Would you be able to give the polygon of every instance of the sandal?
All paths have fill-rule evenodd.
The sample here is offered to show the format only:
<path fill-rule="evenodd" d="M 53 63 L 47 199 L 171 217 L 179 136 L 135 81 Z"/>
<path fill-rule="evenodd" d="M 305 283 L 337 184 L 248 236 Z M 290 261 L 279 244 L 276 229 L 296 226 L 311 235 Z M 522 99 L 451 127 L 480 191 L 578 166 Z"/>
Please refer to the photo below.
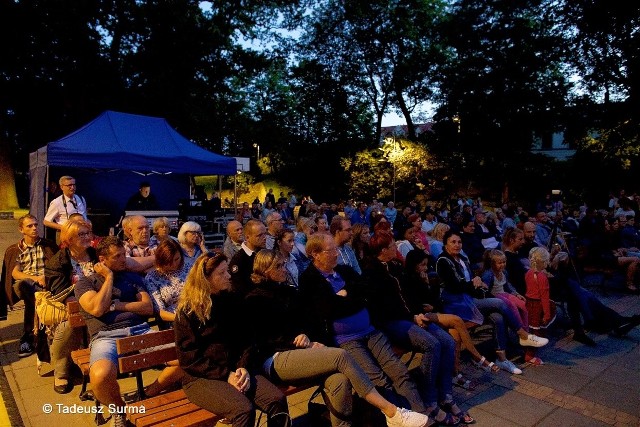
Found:
<path fill-rule="evenodd" d="M 458 418 L 460 423 L 467 424 L 475 424 L 477 421 L 466 412 L 462 411 L 454 401 L 445 402 L 441 403 L 440 407 L 446 412 L 451 413 L 454 417 Z"/>
<path fill-rule="evenodd" d="M 453 378 L 452 382 L 454 386 L 458 386 L 466 390 L 474 390 L 474 388 L 473 384 L 471 380 L 465 379 L 461 373 L 460 373 L 453 377 Z"/>
<path fill-rule="evenodd" d="M 487 372 L 495 373 L 499 371 L 500 367 L 494 364 L 496 363 L 492 362 L 489 362 L 483 355 L 482 358 L 478 361 L 473 362 L 480 368 Z"/>
<path fill-rule="evenodd" d="M 435 422 L 429 426 L 457 426 L 461 421 L 459 418 L 441 409 L 440 407 L 436 406 L 434 410 L 429 413 L 429 419 Z M 446 415 L 440 420 L 438 420 L 438 415 L 442 416 L 443 412 Z"/>

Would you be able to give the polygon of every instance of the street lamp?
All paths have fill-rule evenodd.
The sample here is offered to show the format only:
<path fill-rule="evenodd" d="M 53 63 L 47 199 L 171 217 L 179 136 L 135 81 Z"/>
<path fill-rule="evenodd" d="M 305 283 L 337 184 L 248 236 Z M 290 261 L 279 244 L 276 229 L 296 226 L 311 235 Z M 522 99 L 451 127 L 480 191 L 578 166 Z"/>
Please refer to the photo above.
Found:
<path fill-rule="evenodd" d="M 261 160 L 260 159 L 260 147 L 256 142 L 255 144 L 254 142 L 253 147 L 257 149 L 257 161 Z"/>

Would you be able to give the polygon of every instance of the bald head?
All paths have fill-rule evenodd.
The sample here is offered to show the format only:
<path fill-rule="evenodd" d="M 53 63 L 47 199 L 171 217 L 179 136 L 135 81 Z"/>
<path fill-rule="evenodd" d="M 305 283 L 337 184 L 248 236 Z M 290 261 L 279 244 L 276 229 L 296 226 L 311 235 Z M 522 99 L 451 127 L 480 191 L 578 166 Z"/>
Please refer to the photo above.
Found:
<path fill-rule="evenodd" d="M 536 226 L 534 223 L 530 222 L 524 222 L 523 227 L 524 235 L 526 242 L 533 242 L 535 238 Z"/>
<path fill-rule="evenodd" d="M 227 225 L 227 234 L 231 240 L 235 243 L 242 243 L 244 239 L 243 234 L 243 228 L 242 224 L 238 221 L 232 220 Z"/>

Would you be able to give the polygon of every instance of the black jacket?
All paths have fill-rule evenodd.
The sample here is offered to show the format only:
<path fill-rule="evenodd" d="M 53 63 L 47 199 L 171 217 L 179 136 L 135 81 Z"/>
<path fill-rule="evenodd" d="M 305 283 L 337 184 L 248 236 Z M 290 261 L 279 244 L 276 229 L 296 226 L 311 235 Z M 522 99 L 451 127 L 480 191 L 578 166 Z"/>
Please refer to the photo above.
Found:
<path fill-rule="evenodd" d="M 360 276 L 350 267 L 345 265 L 337 265 L 334 270 L 345 280 L 346 297 L 336 295 L 331 285 L 312 262 L 299 278 L 299 288 L 301 300 L 305 310 L 305 316 L 306 322 L 309 327 L 309 338 L 314 341 L 320 342 L 326 345 L 333 345 L 333 337 L 334 333 L 332 325 L 334 320 L 352 315 L 366 308 L 366 300 Z"/>
<path fill-rule="evenodd" d="M 402 265 L 398 262 L 394 260 L 387 263 L 382 262 L 376 258 L 370 257 L 365 260 L 363 267 L 363 279 L 366 284 L 368 307 L 374 326 L 379 327 L 390 321 L 399 320 L 413 321 L 413 315 L 421 312 L 421 310 L 414 313 L 405 297 L 401 283 L 405 281 L 405 277 Z"/>
<path fill-rule="evenodd" d="M 194 314 L 187 315 L 184 311 L 178 312 L 174 323 L 174 328 L 176 339 L 176 348 L 180 367 L 189 375 L 185 381 L 190 381 L 190 377 L 203 378 L 226 381 L 230 373 L 242 367 L 252 371 L 255 367 L 250 365 L 249 360 L 251 342 L 242 311 L 242 297 L 232 292 L 223 292 L 212 296 L 212 306 L 209 319 L 203 324 Z"/>
<path fill-rule="evenodd" d="M 293 342 L 296 336 L 304 333 L 303 320 L 303 313 L 297 289 L 286 284 L 281 284 L 274 282 L 269 281 L 258 284 L 245 298 L 245 309 L 254 341 L 257 345 L 256 354 L 257 360 L 261 363 L 276 352 L 296 349 Z"/>
<path fill-rule="evenodd" d="M 68 248 L 63 248 L 45 263 L 45 275 L 46 285 L 53 295 L 55 295 L 66 289 L 73 284 L 75 284 L 72 277 L 73 268 L 72 268 L 70 252 Z M 87 253 L 92 261 L 95 263 L 98 259 L 94 248 L 92 247 L 87 248 Z"/>

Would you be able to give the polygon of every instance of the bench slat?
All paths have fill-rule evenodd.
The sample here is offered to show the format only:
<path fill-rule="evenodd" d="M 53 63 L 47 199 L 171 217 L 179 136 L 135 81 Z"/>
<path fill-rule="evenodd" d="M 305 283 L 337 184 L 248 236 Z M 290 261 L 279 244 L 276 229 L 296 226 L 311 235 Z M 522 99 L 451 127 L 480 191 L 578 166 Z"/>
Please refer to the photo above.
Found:
<path fill-rule="evenodd" d="M 141 335 L 132 336 L 118 339 L 116 343 L 118 355 L 121 355 L 166 344 L 175 343 L 175 338 L 174 331 L 170 329 L 162 331 L 154 332 Z"/>
<path fill-rule="evenodd" d="M 176 347 L 174 346 L 164 348 L 127 356 L 120 356 L 118 361 L 120 373 L 127 373 L 146 369 L 177 359 Z"/>
<path fill-rule="evenodd" d="M 182 427 L 187 425 L 191 427 L 210 427 L 223 418 L 203 409 L 198 410 L 172 419 L 167 421 L 156 424 L 153 424 L 153 427 Z M 138 427 L 149 427 L 145 425 L 141 425 Z"/>

